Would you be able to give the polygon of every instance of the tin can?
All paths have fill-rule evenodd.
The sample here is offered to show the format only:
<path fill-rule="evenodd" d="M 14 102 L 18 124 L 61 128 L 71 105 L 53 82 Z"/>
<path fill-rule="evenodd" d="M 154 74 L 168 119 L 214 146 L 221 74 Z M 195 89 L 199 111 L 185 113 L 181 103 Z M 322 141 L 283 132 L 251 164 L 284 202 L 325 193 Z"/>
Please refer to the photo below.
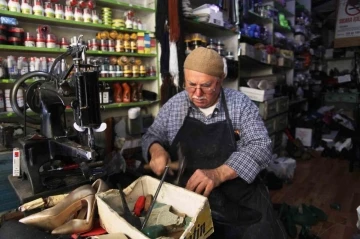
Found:
<path fill-rule="evenodd" d="M 100 46 L 101 51 L 108 51 L 108 41 L 104 39 L 101 39 Z"/>
<path fill-rule="evenodd" d="M 122 40 L 116 40 L 115 51 L 118 52 L 124 52 L 124 45 Z"/>
<path fill-rule="evenodd" d="M 131 49 L 130 42 L 128 40 L 124 40 L 124 51 L 128 53 L 129 53 Z"/>
<path fill-rule="evenodd" d="M 113 52 L 115 52 L 115 44 L 114 40 L 110 39 L 108 41 L 108 51 Z"/>

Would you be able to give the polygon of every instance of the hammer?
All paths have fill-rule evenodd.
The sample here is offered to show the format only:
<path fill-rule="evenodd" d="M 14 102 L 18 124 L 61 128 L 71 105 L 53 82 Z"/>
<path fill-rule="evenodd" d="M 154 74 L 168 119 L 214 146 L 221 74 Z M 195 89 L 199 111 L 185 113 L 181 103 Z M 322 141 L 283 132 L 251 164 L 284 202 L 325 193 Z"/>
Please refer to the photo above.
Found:
<path fill-rule="evenodd" d="M 177 171 L 177 175 L 176 179 L 174 183 L 175 185 L 179 185 L 179 182 L 182 175 L 185 169 L 186 165 L 186 158 L 184 155 L 182 147 L 180 143 L 180 141 L 177 145 L 177 155 L 178 161 L 168 163 L 168 168 L 172 170 Z M 144 170 L 151 171 L 150 165 L 149 164 L 145 164 L 144 166 Z"/>

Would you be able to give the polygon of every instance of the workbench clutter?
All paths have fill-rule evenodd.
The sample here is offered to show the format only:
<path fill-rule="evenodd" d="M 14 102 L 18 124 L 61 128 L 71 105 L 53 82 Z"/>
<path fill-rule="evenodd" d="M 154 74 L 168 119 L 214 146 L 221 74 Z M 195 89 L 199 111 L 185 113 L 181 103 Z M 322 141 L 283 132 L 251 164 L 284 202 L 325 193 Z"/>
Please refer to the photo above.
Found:
<path fill-rule="evenodd" d="M 161 189 L 159 186 L 161 181 L 149 176 L 144 176 L 139 178 L 123 190 L 125 202 L 122 199 L 120 191 L 116 189 L 111 189 L 102 193 L 96 194 L 99 215 L 100 217 L 100 224 L 109 234 L 118 233 L 124 233 L 129 237 L 135 239 L 140 239 L 157 238 L 163 236 L 174 238 L 208 238 L 213 232 L 213 224 L 208 199 L 203 196 L 166 182 L 163 182 Z M 135 209 L 136 214 L 142 216 L 147 215 L 146 210 L 149 204 L 151 195 L 154 197 L 155 203 L 146 223 L 142 217 L 138 218 L 127 211 L 126 206 L 130 209 Z M 143 213 L 137 208 L 144 208 Z M 160 189 L 156 198 L 158 187 Z"/>

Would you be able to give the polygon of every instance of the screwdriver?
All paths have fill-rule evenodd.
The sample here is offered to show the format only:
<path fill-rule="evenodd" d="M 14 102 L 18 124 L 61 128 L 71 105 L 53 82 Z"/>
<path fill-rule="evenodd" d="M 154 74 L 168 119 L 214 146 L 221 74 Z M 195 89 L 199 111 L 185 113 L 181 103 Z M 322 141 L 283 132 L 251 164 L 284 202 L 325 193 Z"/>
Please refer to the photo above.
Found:
<path fill-rule="evenodd" d="M 48 170 L 49 171 L 56 171 L 65 170 L 63 171 L 68 170 L 78 169 L 79 168 L 79 164 L 69 164 L 71 165 L 67 165 L 62 167 L 53 168 Z"/>
<path fill-rule="evenodd" d="M 135 204 L 134 209 L 133 211 L 135 215 L 139 217 L 141 215 L 141 211 L 144 209 L 145 205 L 145 200 L 146 200 L 145 196 L 140 196 L 137 200 Z"/>

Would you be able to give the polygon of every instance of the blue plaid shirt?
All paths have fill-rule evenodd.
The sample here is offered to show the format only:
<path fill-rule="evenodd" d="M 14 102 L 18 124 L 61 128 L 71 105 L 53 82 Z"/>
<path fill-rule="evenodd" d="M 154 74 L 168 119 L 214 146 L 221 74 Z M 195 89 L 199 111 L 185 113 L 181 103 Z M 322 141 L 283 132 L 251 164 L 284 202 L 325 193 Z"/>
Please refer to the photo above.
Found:
<path fill-rule="evenodd" d="M 240 140 L 237 141 L 237 151 L 232 153 L 225 163 L 227 165 L 236 171 L 239 177 L 240 177 L 250 184 L 260 171 L 267 167 L 272 157 L 272 144 L 257 107 L 246 95 L 236 90 L 224 88 L 224 91 L 230 117 L 232 121 L 234 130 L 240 131 Z M 170 146 L 183 123 L 188 111 L 188 107 L 192 107 L 190 117 L 194 117 L 206 124 L 209 124 L 225 120 L 225 112 L 221 102 L 221 96 L 212 114 L 206 116 L 195 106 L 190 102 L 187 91 L 182 91 L 173 97 L 165 104 L 161 108 L 154 122 L 142 139 L 142 148 L 144 157 L 148 162 L 149 158 L 148 151 L 150 146 L 156 141 L 165 146 Z"/>

